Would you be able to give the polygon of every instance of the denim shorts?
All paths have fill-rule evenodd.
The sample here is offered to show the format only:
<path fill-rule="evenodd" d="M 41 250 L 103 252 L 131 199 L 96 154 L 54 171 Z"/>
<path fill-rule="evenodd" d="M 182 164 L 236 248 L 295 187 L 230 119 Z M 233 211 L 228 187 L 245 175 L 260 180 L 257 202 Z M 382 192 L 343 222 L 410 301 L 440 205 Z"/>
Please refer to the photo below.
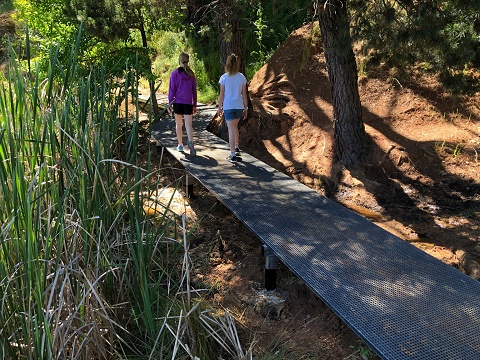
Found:
<path fill-rule="evenodd" d="M 242 117 L 243 109 L 227 109 L 229 110 L 224 110 L 224 114 L 225 118 L 226 121 L 230 121 L 236 119 L 240 119 L 241 115 Z"/>

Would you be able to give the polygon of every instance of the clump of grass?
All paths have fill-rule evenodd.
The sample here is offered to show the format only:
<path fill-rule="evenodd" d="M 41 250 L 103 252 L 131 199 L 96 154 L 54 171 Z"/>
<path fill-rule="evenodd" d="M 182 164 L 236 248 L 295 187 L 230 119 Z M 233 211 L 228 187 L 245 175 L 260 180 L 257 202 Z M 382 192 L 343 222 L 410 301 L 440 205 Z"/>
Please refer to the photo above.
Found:
<path fill-rule="evenodd" d="M 113 200 L 116 196 L 116 187 L 110 187 L 118 178 L 112 178 L 111 166 L 102 162 L 109 143 L 117 123 L 100 120 L 108 112 L 113 94 L 102 84 L 107 83 L 103 72 L 93 72 L 87 79 L 76 79 L 76 45 L 70 55 L 71 64 L 61 72 L 56 51 L 51 49 L 50 68 L 46 79 L 42 81 L 34 74 L 25 74 L 11 49 L 12 61 L 7 72 L 8 83 L 2 82 L 0 89 L 0 176 L 2 185 L 0 191 L 1 234 L 0 243 L 0 292 L 2 296 L 0 305 L 1 347 L 7 358 L 23 357 L 40 359 L 65 357 L 88 352 L 100 359 L 113 355 L 109 343 L 114 335 L 110 309 L 106 304 L 102 285 L 105 278 L 117 270 L 105 260 L 105 250 L 109 245 L 102 223 L 115 224 Z"/>
<path fill-rule="evenodd" d="M 460 154 L 462 150 L 462 146 L 459 144 L 457 144 L 454 149 L 453 152 L 453 158 L 457 158 Z"/>
<path fill-rule="evenodd" d="M 359 340 L 359 344 L 357 346 L 353 346 L 354 351 L 352 354 L 345 358 L 345 360 L 350 359 L 373 360 L 379 359 L 379 357 L 375 354 L 373 350 L 366 345 L 362 340 Z"/>
<path fill-rule="evenodd" d="M 319 23 L 317 21 L 312 23 L 310 34 L 304 39 L 303 44 L 301 49 L 302 57 L 299 66 L 301 72 L 308 71 L 312 56 L 312 49 L 320 43 L 321 39 L 321 35 Z"/>

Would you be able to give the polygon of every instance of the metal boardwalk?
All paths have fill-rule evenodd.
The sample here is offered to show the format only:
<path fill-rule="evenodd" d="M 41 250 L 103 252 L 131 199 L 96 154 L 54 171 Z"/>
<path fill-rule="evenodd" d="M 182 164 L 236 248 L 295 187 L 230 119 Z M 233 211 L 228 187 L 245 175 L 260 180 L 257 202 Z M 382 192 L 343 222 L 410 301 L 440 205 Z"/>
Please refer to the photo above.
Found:
<path fill-rule="evenodd" d="M 193 157 L 175 151 L 176 141 L 173 119 L 165 119 L 155 124 L 151 135 L 181 162 L 189 173 L 198 180 L 243 222 L 261 241 L 272 249 L 280 260 L 292 271 L 360 337 L 383 359 L 462 360 L 480 360 L 480 282 L 447 265 L 342 206 L 320 195 L 314 191 L 247 154 L 242 154 L 242 162 L 231 164 L 224 159 L 229 153 L 226 142 L 205 131 L 203 119 L 210 119 L 215 110 L 206 108 L 195 121 L 198 125 L 195 136 L 197 156 Z"/>

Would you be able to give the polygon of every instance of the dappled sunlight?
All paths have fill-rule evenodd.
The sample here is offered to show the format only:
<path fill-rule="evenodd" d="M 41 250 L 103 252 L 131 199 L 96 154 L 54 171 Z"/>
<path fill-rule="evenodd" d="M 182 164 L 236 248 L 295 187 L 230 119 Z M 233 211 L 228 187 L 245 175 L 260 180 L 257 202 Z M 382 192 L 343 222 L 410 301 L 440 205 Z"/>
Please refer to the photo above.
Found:
<path fill-rule="evenodd" d="M 451 249 L 469 249 L 472 240 L 476 239 L 475 212 L 480 205 L 477 188 L 480 184 L 479 157 L 480 147 L 478 119 L 480 112 L 473 99 L 464 102 L 445 93 L 433 83 L 423 78 L 421 86 L 390 78 L 388 73 L 378 69 L 368 72 L 359 84 L 360 99 L 363 106 L 363 119 L 370 146 L 369 151 L 360 167 L 348 169 L 333 160 L 333 133 L 331 96 L 325 61 L 321 47 L 311 47 L 308 61 L 304 61 L 305 54 L 302 50 L 312 30 L 308 25 L 293 33 L 249 83 L 254 113 L 241 129 L 241 142 L 245 144 L 248 152 L 294 179 L 366 217 L 402 238 L 417 243 L 429 243 L 436 246 L 425 251 L 453 265 L 458 264 Z M 289 91 L 281 92 L 285 97 L 281 106 L 275 106 L 267 95 L 280 92 L 274 85 L 283 81 L 290 85 Z M 457 216 L 461 221 L 446 227 L 450 216 Z M 442 248 L 450 249 L 450 257 Z"/>

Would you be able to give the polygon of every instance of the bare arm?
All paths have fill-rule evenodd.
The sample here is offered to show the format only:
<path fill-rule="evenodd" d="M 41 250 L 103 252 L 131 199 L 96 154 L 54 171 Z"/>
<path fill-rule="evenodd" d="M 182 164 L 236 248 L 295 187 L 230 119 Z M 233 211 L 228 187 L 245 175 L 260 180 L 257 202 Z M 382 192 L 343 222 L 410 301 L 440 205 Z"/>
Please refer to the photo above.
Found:
<path fill-rule="evenodd" d="M 248 102 L 247 91 L 246 84 L 243 84 L 242 89 L 242 96 L 244 105 L 244 109 L 243 112 L 245 117 L 248 111 Z"/>
<path fill-rule="evenodd" d="M 194 76 L 193 81 L 193 87 L 192 91 L 193 95 L 193 113 L 194 115 L 197 111 L 197 86 L 196 79 Z"/>
<path fill-rule="evenodd" d="M 218 102 L 218 109 L 217 114 L 221 117 L 223 114 L 223 104 L 225 93 L 225 87 L 224 85 L 220 85 L 220 92 Z"/>

